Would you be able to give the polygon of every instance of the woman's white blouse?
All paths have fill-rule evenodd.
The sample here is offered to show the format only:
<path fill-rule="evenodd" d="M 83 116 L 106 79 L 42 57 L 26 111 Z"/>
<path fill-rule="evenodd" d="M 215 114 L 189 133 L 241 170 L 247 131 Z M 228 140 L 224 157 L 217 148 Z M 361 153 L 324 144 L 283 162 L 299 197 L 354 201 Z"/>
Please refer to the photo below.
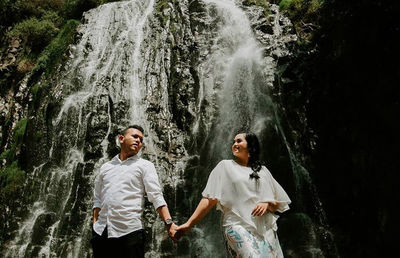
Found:
<path fill-rule="evenodd" d="M 257 180 L 249 178 L 252 171 L 250 167 L 241 166 L 232 160 L 222 160 L 211 172 L 206 186 L 202 194 L 205 197 L 219 200 L 217 208 L 223 212 L 223 226 L 227 226 L 237 224 L 241 224 L 247 228 L 251 229 L 264 237 L 270 229 L 276 231 L 277 227 L 276 223 L 278 216 L 267 211 L 263 216 L 252 216 L 251 214 L 255 206 L 261 202 L 279 202 L 278 211 L 283 212 L 289 209 L 289 205 L 291 201 L 285 191 L 273 177 L 265 166 L 257 173 L 261 177 Z"/>

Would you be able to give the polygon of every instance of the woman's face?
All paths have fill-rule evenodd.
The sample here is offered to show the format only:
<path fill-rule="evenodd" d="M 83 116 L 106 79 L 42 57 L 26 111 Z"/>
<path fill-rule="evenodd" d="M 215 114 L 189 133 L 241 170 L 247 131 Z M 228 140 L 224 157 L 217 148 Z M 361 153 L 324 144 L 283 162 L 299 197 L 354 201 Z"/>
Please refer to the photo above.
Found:
<path fill-rule="evenodd" d="M 248 145 L 248 144 L 245 138 L 245 134 L 239 134 L 235 136 L 234 141 L 232 147 L 232 152 L 235 157 L 240 159 L 245 160 L 249 158 Z"/>

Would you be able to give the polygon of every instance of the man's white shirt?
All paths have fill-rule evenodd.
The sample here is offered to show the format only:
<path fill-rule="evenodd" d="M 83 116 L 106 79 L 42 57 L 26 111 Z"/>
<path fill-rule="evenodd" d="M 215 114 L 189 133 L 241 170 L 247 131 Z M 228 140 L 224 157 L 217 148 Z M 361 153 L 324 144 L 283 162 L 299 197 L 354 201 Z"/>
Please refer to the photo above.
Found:
<path fill-rule="evenodd" d="M 118 155 L 111 160 L 103 165 L 100 169 L 100 171 L 95 180 L 93 208 L 101 208 L 97 221 L 93 226 L 94 231 L 101 236 L 106 226 L 108 230 L 108 237 L 114 238 L 119 237 L 143 228 L 142 220 L 141 220 L 144 208 L 145 196 L 146 193 L 149 201 L 153 203 L 155 209 L 160 207 L 166 205 L 158 179 L 154 165 L 149 161 L 143 159 L 135 155 L 121 162 Z"/>

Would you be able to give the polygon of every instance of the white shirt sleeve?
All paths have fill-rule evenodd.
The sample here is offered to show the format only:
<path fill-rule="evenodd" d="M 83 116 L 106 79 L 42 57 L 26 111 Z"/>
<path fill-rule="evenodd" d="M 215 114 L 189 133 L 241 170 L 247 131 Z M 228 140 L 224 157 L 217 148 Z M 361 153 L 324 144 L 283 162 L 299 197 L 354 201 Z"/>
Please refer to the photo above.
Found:
<path fill-rule="evenodd" d="M 154 208 L 156 209 L 162 206 L 166 206 L 167 205 L 163 197 L 163 195 L 161 187 L 159 183 L 158 176 L 155 168 L 153 164 L 152 163 L 148 163 L 148 164 L 145 168 L 143 174 L 143 181 L 147 195 L 149 201 L 153 203 Z"/>
<path fill-rule="evenodd" d="M 102 169 L 100 169 L 100 171 L 97 175 L 95 179 L 94 186 L 94 192 L 93 205 L 93 209 L 96 208 L 101 208 L 101 193 L 103 181 L 102 178 Z"/>

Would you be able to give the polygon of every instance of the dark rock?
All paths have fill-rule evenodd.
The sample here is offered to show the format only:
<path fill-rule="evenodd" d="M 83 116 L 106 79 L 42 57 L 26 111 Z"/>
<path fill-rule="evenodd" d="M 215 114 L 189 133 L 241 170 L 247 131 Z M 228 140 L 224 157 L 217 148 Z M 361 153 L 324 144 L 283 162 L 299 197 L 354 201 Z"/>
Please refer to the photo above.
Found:
<path fill-rule="evenodd" d="M 50 213 L 46 213 L 40 214 L 37 218 L 33 227 L 32 232 L 31 241 L 32 245 L 42 245 L 46 242 L 50 232 L 50 226 L 52 226 L 56 220 L 56 214 L 51 212 Z"/>

